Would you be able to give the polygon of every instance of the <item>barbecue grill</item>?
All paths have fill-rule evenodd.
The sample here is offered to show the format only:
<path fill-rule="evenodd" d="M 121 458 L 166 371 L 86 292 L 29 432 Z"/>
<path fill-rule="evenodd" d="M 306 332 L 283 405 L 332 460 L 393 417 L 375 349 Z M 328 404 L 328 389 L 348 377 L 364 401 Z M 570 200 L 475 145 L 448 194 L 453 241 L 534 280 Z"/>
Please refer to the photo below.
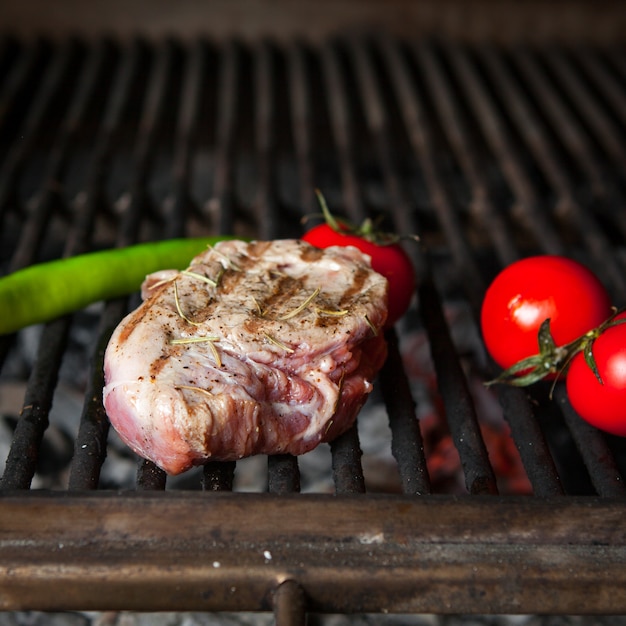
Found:
<path fill-rule="evenodd" d="M 388 454 L 398 478 L 390 488 L 371 490 L 361 443 L 361 422 L 327 447 L 331 492 L 309 490 L 302 460 L 284 454 L 263 459 L 263 488 L 251 492 L 237 487 L 239 463 L 209 463 L 182 483 L 170 479 L 151 463 L 139 460 L 133 486 L 103 480 L 103 471 L 118 455 L 101 401 L 103 352 L 112 329 L 137 300 L 136 296 L 96 304 L 78 313 L 0 339 L 0 397 L 16 386 L 23 390 L 13 428 L 0 487 L 0 604 L 1 610 L 274 611 L 278 624 L 301 624 L 308 613 L 626 613 L 626 448 L 624 440 L 598 432 L 574 415 L 559 381 L 551 399 L 547 386 L 481 388 L 497 371 L 477 342 L 458 340 L 478 336 L 477 315 L 485 288 L 500 267 L 534 253 L 564 254 L 581 260 L 601 276 L 618 307 L 626 304 L 625 241 L 626 88 L 625 11 L 619 3 L 475 3 L 451 4 L 441 11 L 429 4 L 365 3 L 360 14 L 349 2 L 321 8 L 264 3 L 233 3 L 205 16 L 203 8 L 184 2 L 173 23 L 165 23 L 166 4 L 154 3 L 151 13 L 94 5 L 94 16 L 70 1 L 59 15 L 31 0 L 0 9 L 7 27 L 0 43 L 0 256 L 4 274 L 43 260 L 146 241 L 191 235 L 228 234 L 262 238 L 298 237 L 303 217 L 316 213 L 315 188 L 321 189 L 333 211 L 356 222 L 381 215 L 388 229 L 420 235 L 420 244 L 406 243 L 420 278 L 412 309 L 388 335 L 390 354 L 369 404 L 389 432 Z M 426 337 L 433 369 L 439 421 L 458 460 L 463 489 L 450 492 L 433 479 L 419 384 L 408 364 L 415 334 Z M 59 483 L 36 483 L 50 447 L 53 411 L 70 354 L 82 403 Z M 499 408 L 503 432 L 530 487 L 527 493 L 506 489 L 484 430 L 483 396 Z M 450 310 L 466 312 L 460 332 Z M 380 29 L 364 29 L 378 15 Z M 310 18 L 309 38 L 301 20 Z"/>

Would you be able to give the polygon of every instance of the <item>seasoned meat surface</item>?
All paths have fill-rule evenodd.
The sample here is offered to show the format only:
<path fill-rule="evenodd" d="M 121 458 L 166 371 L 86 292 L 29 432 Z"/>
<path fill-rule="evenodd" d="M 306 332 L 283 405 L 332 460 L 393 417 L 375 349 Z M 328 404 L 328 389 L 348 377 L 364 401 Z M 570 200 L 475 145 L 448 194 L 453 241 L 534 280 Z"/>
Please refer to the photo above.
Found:
<path fill-rule="evenodd" d="M 387 312 L 387 280 L 370 268 L 369 258 L 355 248 L 335 247 L 321 250 L 299 240 L 253 241 L 222 241 L 194 259 L 186 272 L 166 271 L 148 276 L 142 287 L 143 303 L 123 320 L 112 335 L 105 356 L 104 405 L 113 426 L 132 449 L 173 475 L 210 460 L 234 460 L 254 454 L 305 453 L 324 441 L 332 440 L 351 426 L 372 387 L 372 382 L 387 354 L 382 330 Z"/>

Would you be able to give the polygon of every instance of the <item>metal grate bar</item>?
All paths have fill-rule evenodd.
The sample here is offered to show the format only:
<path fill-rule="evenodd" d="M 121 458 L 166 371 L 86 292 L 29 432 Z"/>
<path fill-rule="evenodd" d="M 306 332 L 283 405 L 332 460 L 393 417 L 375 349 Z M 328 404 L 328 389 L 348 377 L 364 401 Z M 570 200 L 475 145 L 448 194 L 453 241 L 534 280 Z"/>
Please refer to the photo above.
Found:
<path fill-rule="evenodd" d="M 364 476 L 361 461 L 362 452 L 360 445 L 357 427 L 355 423 L 347 432 L 333 440 L 330 444 L 332 455 L 332 469 L 335 486 L 335 492 L 338 494 L 357 493 L 365 493 L 366 489 Z"/>
<path fill-rule="evenodd" d="M 386 64 L 409 140 L 427 185 L 431 201 L 436 210 L 437 218 L 450 248 L 457 272 L 474 309 L 477 310 L 485 287 L 483 279 L 478 270 L 456 210 L 455 201 L 451 196 L 442 174 L 437 167 L 438 158 L 435 149 L 435 142 L 431 128 L 432 123 L 427 116 L 421 94 L 417 90 L 411 79 L 411 72 L 406 58 L 402 56 L 396 45 L 386 42 L 383 48 Z"/>
<path fill-rule="evenodd" d="M 609 104 L 611 108 L 611 113 L 619 120 L 622 127 L 626 127 L 626 95 L 617 77 L 604 60 L 598 50 L 594 49 L 586 49 L 575 48 L 571 53 L 577 64 L 581 66 L 585 72 L 585 77 L 589 81 L 598 89 L 602 96 Z M 619 130 L 618 135 L 623 134 L 623 130 Z"/>
<path fill-rule="evenodd" d="M 432 46 L 415 46 L 415 57 L 426 80 L 437 110 L 441 118 L 441 126 L 460 163 L 471 189 L 471 208 L 474 215 L 484 224 L 497 252 L 500 262 L 503 266 L 511 263 L 519 257 L 510 224 L 496 208 L 494 199 L 495 195 L 487 178 L 485 170 L 481 165 L 482 160 L 478 155 L 483 153 L 476 144 L 470 131 L 470 123 L 463 114 L 442 64 Z"/>
<path fill-rule="evenodd" d="M 138 124 L 133 157 L 132 176 L 129 185 L 129 192 L 120 200 L 119 207 L 123 215 L 117 241 L 117 246 L 126 246 L 136 242 L 140 233 L 141 221 L 147 217 L 156 217 L 148 191 L 148 184 L 154 157 L 155 146 L 166 109 L 168 84 L 172 76 L 175 52 L 173 43 L 168 40 L 158 51 L 147 87 L 140 120 Z"/>
<path fill-rule="evenodd" d="M 430 340 L 431 352 L 437 376 L 439 390 L 445 406 L 446 418 L 452 437 L 461 459 L 467 489 L 470 494 L 497 494 L 496 480 L 481 433 L 468 385 L 447 326 L 439 297 L 433 284 L 425 280 L 418 290 L 422 304 L 422 317 Z"/>
<path fill-rule="evenodd" d="M 548 51 L 543 57 L 548 78 L 553 90 L 560 94 L 560 98 L 554 98 L 555 102 L 549 109 L 560 117 L 559 127 L 563 129 L 561 135 L 588 178 L 594 195 L 598 200 L 614 194 L 613 182 L 608 171 L 602 164 L 596 145 L 601 146 L 619 161 L 623 159 L 624 151 L 618 140 L 619 134 L 616 128 L 602 110 L 591 94 L 580 81 L 580 77 L 569 62 L 561 48 L 555 48 Z M 577 120 L 581 118 L 585 121 L 586 128 Z M 596 140 L 591 141 L 591 133 Z"/>
<path fill-rule="evenodd" d="M 462 87 L 464 96 L 473 108 L 474 113 L 486 140 L 515 195 L 516 203 L 513 209 L 513 214 L 522 220 L 525 227 L 531 231 L 544 250 L 552 254 L 560 254 L 564 251 L 561 240 L 547 216 L 532 179 L 523 162 L 521 154 L 521 147 L 515 140 L 480 78 L 468 52 L 458 47 L 446 47 L 446 56 L 454 72 L 455 78 Z"/>
<path fill-rule="evenodd" d="M 455 151 L 471 189 L 471 201 L 477 216 L 491 235 L 500 262 L 503 266 L 518 258 L 519 254 L 507 221 L 496 211 L 490 198 L 495 194 L 484 172 L 484 168 L 478 166 L 481 160 L 476 156 L 481 150 L 475 139 L 475 133 L 469 131 L 470 121 L 462 114 L 441 60 L 432 46 L 421 45 L 415 47 L 415 57 L 424 73 L 435 102 L 435 107 L 442 117 L 441 125 L 447 132 L 450 143 Z M 521 389 L 499 388 L 498 392 L 506 419 L 536 495 L 552 495 L 562 492 L 555 466 L 540 428 L 530 408 L 526 394 Z M 533 442 L 532 449 L 527 446 L 528 440 Z"/>
<path fill-rule="evenodd" d="M 548 134 L 536 117 L 532 115 L 530 106 L 519 90 L 514 90 L 519 99 L 516 106 L 510 109 L 515 113 L 524 107 L 524 120 L 532 119 L 541 132 L 534 133 L 529 144 L 539 164 L 543 166 L 545 173 L 559 194 L 557 207 L 560 212 L 575 222 L 580 232 L 591 251 L 601 264 L 606 277 L 607 285 L 614 293 L 623 293 L 625 285 L 622 271 L 617 265 L 613 257 L 607 254 L 610 244 L 596 222 L 575 198 L 574 185 L 564 170 L 564 166 L 560 165 L 554 149 L 549 143 Z M 566 109 L 560 104 L 556 95 L 528 52 L 517 54 L 515 59 L 522 70 L 527 82 L 536 92 L 536 97 L 542 102 L 542 109 L 551 114 L 551 119 L 555 129 L 561 133 L 561 137 L 566 141 L 571 140 L 573 136 L 578 137 L 570 147 L 574 154 L 584 147 L 578 143 L 584 142 L 583 137 Z M 519 124 L 522 132 L 529 126 Z M 507 87 L 515 88 L 509 83 Z"/>
<path fill-rule="evenodd" d="M 38 84 L 43 67 L 51 54 L 48 44 L 38 40 L 35 44 L 27 47 L 23 54 L 18 55 L 17 63 L 4 84 L 0 97 L 0 136 L 6 140 L 7 153 L 2 152 L 3 164 L 2 175 L 0 179 L 0 219 L 9 208 L 16 210 L 20 209 L 18 193 L 18 174 L 23 162 L 23 153 L 28 149 L 21 141 L 16 144 L 13 140 L 18 128 L 21 132 L 33 123 L 28 100 L 33 100 L 33 90 L 37 93 L 37 98 L 41 98 L 41 92 L 37 92 Z M 30 120 L 24 120 L 23 115 L 30 116 Z"/>
<path fill-rule="evenodd" d="M 33 149 L 38 136 L 48 122 L 48 116 L 59 98 L 68 77 L 75 67 L 78 54 L 78 46 L 74 41 L 63 46 L 54 58 L 52 67 L 46 75 L 39 94 L 35 99 L 23 129 L 23 140 L 17 142 L 5 169 L 5 176 L 13 179 L 12 184 L 18 184 L 29 156 Z M 16 249 L 11 259 L 10 272 L 27 266 L 35 260 L 47 227 L 52 207 L 47 203 L 38 203 L 22 233 Z"/>
<path fill-rule="evenodd" d="M 368 132 L 374 147 L 377 160 L 377 166 L 380 170 L 387 200 L 386 204 L 395 222 L 396 230 L 408 236 L 412 233 L 419 233 L 419 222 L 408 198 L 408 194 L 400 175 L 400 157 L 395 145 L 392 121 L 388 105 L 383 97 L 386 89 L 380 82 L 374 65 L 375 59 L 373 55 L 376 50 L 370 50 L 364 40 L 351 40 L 350 50 L 359 89 L 362 95 L 363 109 Z M 424 262 L 415 245 L 410 251 L 419 275 L 423 270 Z"/>
<path fill-rule="evenodd" d="M 303 44 L 297 42 L 289 46 L 287 53 L 289 90 L 293 140 L 300 182 L 300 207 L 304 215 L 309 215 L 314 212 L 316 204 L 314 191 L 315 181 L 314 147 L 312 121 L 312 106 L 313 94 L 311 90 L 311 78 L 307 61 L 307 50 Z"/>
<path fill-rule="evenodd" d="M 434 285 L 427 276 L 423 276 L 419 294 L 421 305 L 421 314 L 428 334 L 440 392 L 446 408 L 446 418 L 465 473 L 467 489 L 471 493 L 493 493 L 497 491 L 495 476 L 489 463 L 488 454 L 481 434 L 470 393 L 453 344 L 450 338 L 442 308 Z M 436 158 L 432 150 L 432 139 L 429 135 L 423 115 L 416 113 L 423 110 L 409 82 L 409 71 L 397 49 L 386 43 L 384 49 L 389 72 L 398 94 L 398 100 L 413 147 L 420 158 L 420 165 L 426 170 L 425 177 L 441 220 L 459 265 L 464 267 L 463 275 L 469 290 L 475 296 L 483 292 L 482 282 L 461 231 L 440 175 L 435 168 Z"/>
<path fill-rule="evenodd" d="M 91 370 L 85 394 L 85 398 L 78 433 L 75 440 L 74 453 L 71 461 L 68 485 L 68 489 L 73 491 L 97 488 L 99 484 L 101 468 L 106 459 L 107 451 L 107 438 L 110 428 L 110 424 L 102 403 L 102 391 L 104 384 L 104 374 L 103 370 L 104 354 L 111 332 L 123 314 L 123 302 L 119 301 L 114 305 L 108 306 L 104 312 L 98 330 L 98 342 L 90 363 Z"/>
<path fill-rule="evenodd" d="M 415 411 L 415 405 L 399 351 L 398 338 L 394 330 L 387 331 L 388 357 L 380 376 L 380 382 L 392 433 L 392 453 L 397 462 L 403 493 L 417 495 L 430 493 L 431 489 L 421 433 Z"/>
<path fill-rule="evenodd" d="M 320 51 L 334 143 L 336 148 L 342 193 L 342 200 L 350 219 L 355 223 L 360 223 L 365 217 L 366 212 L 364 206 L 356 169 L 358 161 L 356 153 L 354 130 L 350 117 L 346 86 L 343 79 L 340 64 L 339 52 L 335 45 L 327 45 Z"/>
<path fill-rule="evenodd" d="M 393 435 L 392 451 L 398 463 L 403 489 L 408 493 L 430 493 L 430 484 L 425 462 L 422 439 L 406 377 L 403 372 L 397 342 L 390 341 L 387 366 L 380 377 Z M 364 41 L 351 40 L 350 51 L 355 69 L 368 130 L 375 148 L 377 163 L 381 170 L 388 205 L 392 206 L 394 215 L 411 215 L 413 211 L 399 179 L 392 141 L 393 133 L 382 94 L 383 87 L 377 82 L 373 60 Z M 415 245 L 412 251 L 420 276 L 423 271 L 424 262 Z M 413 231 L 398 229 L 398 232 L 409 233 Z"/>
<path fill-rule="evenodd" d="M 17 488 L 28 488 L 35 472 L 39 446 L 48 425 L 48 415 L 69 330 L 70 319 L 64 318 L 46 326 L 41 338 L 38 359 L 27 389 L 25 403 L 12 446 L 3 480 L 5 485 Z M 26 226 L 12 263 L 19 265 L 26 261 L 18 259 L 32 253 L 27 246 L 38 245 L 45 232 L 39 224 L 31 226 L 33 222 L 47 222 L 61 201 L 59 189 L 66 165 L 71 145 L 86 114 L 86 110 L 95 89 L 96 81 L 99 76 L 98 70 L 102 69 L 103 57 L 94 57 L 94 65 L 88 65 L 82 75 L 81 88 L 77 90 L 61 128 L 57 142 L 48 159 L 43 195 Z M 62 81 L 72 62 L 71 57 L 77 53 L 77 46 L 71 46 L 65 51 L 60 64 L 64 71 L 54 72 L 57 80 Z M 66 246 L 66 254 L 74 254 L 74 250 Z M 59 90 L 56 86 L 50 85 L 50 91 Z M 29 454 L 24 455 L 24 448 L 30 450 Z M 71 245 L 71 238 L 67 245 Z"/>
<path fill-rule="evenodd" d="M 349 218 L 355 223 L 359 223 L 366 217 L 361 192 L 359 188 L 356 167 L 357 163 L 354 130 L 349 113 L 350 107 L 347 95 L 347 87 L 341 69 L 339 50 L 331 44 L 321 50 L 322 72 L 328 100 L 328 110 L 339 169 L 341 185 L 341 193 Z M 332 465 L 333 478 L 336 493 L 364 493 L 366 489 L 361 460 L 361 450 L 357 428 L 355 426 L 331 443 Z"/>
<path fill-rule="evenodd" d="M 276 140 L 279 130 L 277 124 L 277 86 L 278 80 L 274 48 L 267 42 L 261 42 L 254 49 L 254 101 L 256 105 L 254 112 L 254 122 L 256 157 L 258 176 L 256 195 L 254 202 L 259 238 L 268 240 L 280 237 L 282 229 L 277 205 L 276 190 Z M 297 458 L 287 454 L 268 456 L 268 492 L 282 494 L 300 491 L 300 475 Z"/>
<path fill-rule="evenodd" d="M 202 486 L 204 490 L 211 491 L 232 491 L 235 474 L 236 462 L 209 462 L 203 466 L 203 477 Z"/>
<path fill-rule="evenodd" d="M 304 591 L 298 583 L 292 580 L 286 580 L 279 585 L 274 591 L 272 600 L 274 613 L 276 620 L 276 626 L 297 626 L 306 624 L 306 604 Z"/>
<path fill-rule="evenodd" d="M 29 489 L 37 467 L 41 442 L 49 423 L 48 418 L 57 381 L 60 364 L 66 346 L 68 326 L 62 318 L 47 325 L 41 339 L 37 360 L 29 379 L 20 418 L 17 424 L 0 485 L 0 489 Z"/>
<path fill-rule="evenodd" d="M 101 392 L 103 385 L 103 363 L 104 351 L 111 333 L 125 312 L 125 301 L 121 299 L 107 304 L 98 329 L 98 339 L 91 363 L 92 370 L 75 445 L 75 451 L 70 468 L 69 488 L 73 490 L 97 488 L 100 475 L 100 470 L 106 456 L 107 437 L 109 430 L 109 422 L 102 405 Z M 105 181 L 112 151 L 123 124 L 125 113 L 129 105 L 135 83 L 142 68 L 143 56 L 141 47 L 135 42 L 123 60 L 113 81 L 86 181 L 86 186 L 77 210 L 78 219 L 87 222 L 88 226 L 78 227 L 82 232 L 89 232 L 97 214 L 105 207 Z"/>
<path fill-rule="evenodd" d="M 601 433 L 579 418 L 572 409 L 568 400 L 564 385 L 559 385 L 555 390 L 555 398 L 560 406 L 568 427 L 574 438 L 575 442 L 587 468 L 594 487 L 599 495 L 605 497 L 622 497 L 626 495 L 626 488 L 614 458 L 608 446 L 605 438 Z"/>
<path fill-rule="evenodd" d="M 154 147 L 165 110 L 168 85 L 173 67 L 174 46 L 169 42 L 160 49 L 147 87 L 146 96 L 138 128 L 134 158 L 134 166 L 130 189 L 130 198 L 126 198 L 123 217 L 117 239 L 117 245 L 128 245 L 137 241 L 142 220 L 151 207 L 147 186 L 153 160 Z M 139 464 L 137 475 L 137 489 L 157 490 L 164 488 L 166 483 L 165 473 L 151 462 L 143 461 Z"/>
<path fill-rule="evenodd" d="M 548 497 L 562 495 L 564 491 L 555 462 L 546 439 L 532 407 L 532 399 L 525 390 L 501 385 L 496 391 L 503 410 L 503 417 L 507 422 L 527 475 L 533 488 L 533 493 L 539 497 Z"/>
<path fill-rule="evenodd" d="M 235 137 L 237 114 L 239 106 L 239 93 L 238 84 L 240 68 L 240 53 L 238 47 L 233 42 L 229 42 L 222 50 L 220 72 L 217 95 L 218 101 L 218 110 L 216 114 L 216 129 L 217 133 L 215 151 L 214 182 L 212 196 L 208 204 L 210 212 L 217 214 L 217 232 L 224 234 L 231 234 L 234 230 L 234 203 L 233 194 Z"/>
<path fill-rule="evenodd" d="M 289 454 L 280 454 L 268 456 L 268 492 L 278 494 L 284 494 L 298 492 L 300 491 L 300 477 L 297 458 Z"/>
<path fill-rule="evenodd" d="M 256 155 L 258 174 L 255 204 L 255 212 L 258 222 L 258 232 L 261 239 L 271 239 L 279 237 L 281 231 L 279 217 L 277 212 L 275 184 L 275 154 L 276 150 L 275 139 L 278 131 L 276 123 L 276 104 L 275 100 L 276 84 L 276 70 L 274 60 L 274 51 L 267 42 L 262 42 L 255 51 L 254 61 L 256 66 L 255 79 L 255 125 Z"/>
<path fill-rule="evenodd" d="M 202 41 L 197 41 L 189 52 L 183 80 L 180 107 L 177 126 L 172 169 L 173 191 L 166 201 L 165 217 L 167 221 L 167 236 L 174 238 L 185 236 L 189 221 L 195 210 L 191 189 L 192 171 L 193 167 L 192 154 L 196 145 L 201 109 L 203 79 L 207 71 L 208 62 L 206 47 Z"/>

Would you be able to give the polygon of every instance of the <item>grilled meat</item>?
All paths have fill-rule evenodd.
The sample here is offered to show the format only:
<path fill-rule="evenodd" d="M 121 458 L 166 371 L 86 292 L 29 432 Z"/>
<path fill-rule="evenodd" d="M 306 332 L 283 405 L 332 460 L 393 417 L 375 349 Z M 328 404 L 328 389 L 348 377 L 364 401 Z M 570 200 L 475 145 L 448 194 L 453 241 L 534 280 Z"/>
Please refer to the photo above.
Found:
<path fill-rule="evenodd" d="M 346 431 L 353 423 L 386 356 L 386 344 L 381 332 L 386 318 L 387 280 L 370 268 L 369 258 L 354 248 L 333 247 L 322 251 L 296 239 L 264 242 L 223 241 L 196 258 L 185 272 L 166 271 L 148 276 L 142 288 L 144 303 L 121 322 L 110 340 L 105 357 L 104 405 L 113 425 L 125 442 L 139 455 L 152 461 L 172 475 L 209 460 L 233 460 L 254 454 L 302 454 Z"/>

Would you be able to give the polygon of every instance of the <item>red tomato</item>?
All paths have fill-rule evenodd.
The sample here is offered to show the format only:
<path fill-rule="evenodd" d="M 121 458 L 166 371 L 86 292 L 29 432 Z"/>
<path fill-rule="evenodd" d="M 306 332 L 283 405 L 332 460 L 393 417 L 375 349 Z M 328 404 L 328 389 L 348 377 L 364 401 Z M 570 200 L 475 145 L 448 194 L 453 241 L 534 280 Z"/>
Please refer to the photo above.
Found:
<path fill-rule="evenodd" d="M 388 315 L 386 327 L 392 326 L 408 309 L 416 284 L 414 269 L 410 258 L 399 244 L 378 244 L 354 234 L 343 234 L 325 223 L 314 227 L 304 234 L 303 240 L 318 248 L 326 248 L 330 246 L 354 246 L 371 257 L 372 268 L 387 278 L 389 284 Z"/>
<path fill-rule="evenodd" d="M 506 267 L 495 279 L 486 292 L 481 311 L 481 327 L 486 348 L 496 362 L 505 369 L 528 357 L 538 353 L 538 330 L 543 321 L 550 318 L 551 335 L 558 347 L 573 341 L 604 322 L 611 315 L 611 304 L 609 295 L 599 279 L 586 267 L 575 261 L 564 257 L 545 255 L 525 258 Z"/>
<path fill-rule="evenodd" d="M 571 404 L 580 417 L 596 427 L 619 436 L 626 436 L 626 322 L 604 330 L 593 342 L 592 352 L 602 384 L 596 377 L 591 368 L 587 363 L 582 352 L 576 353 L 567 372 L 566 385 L 567 394 Z M 626 319 L 626 313 L 622 313 L 615 319 Z"/>

